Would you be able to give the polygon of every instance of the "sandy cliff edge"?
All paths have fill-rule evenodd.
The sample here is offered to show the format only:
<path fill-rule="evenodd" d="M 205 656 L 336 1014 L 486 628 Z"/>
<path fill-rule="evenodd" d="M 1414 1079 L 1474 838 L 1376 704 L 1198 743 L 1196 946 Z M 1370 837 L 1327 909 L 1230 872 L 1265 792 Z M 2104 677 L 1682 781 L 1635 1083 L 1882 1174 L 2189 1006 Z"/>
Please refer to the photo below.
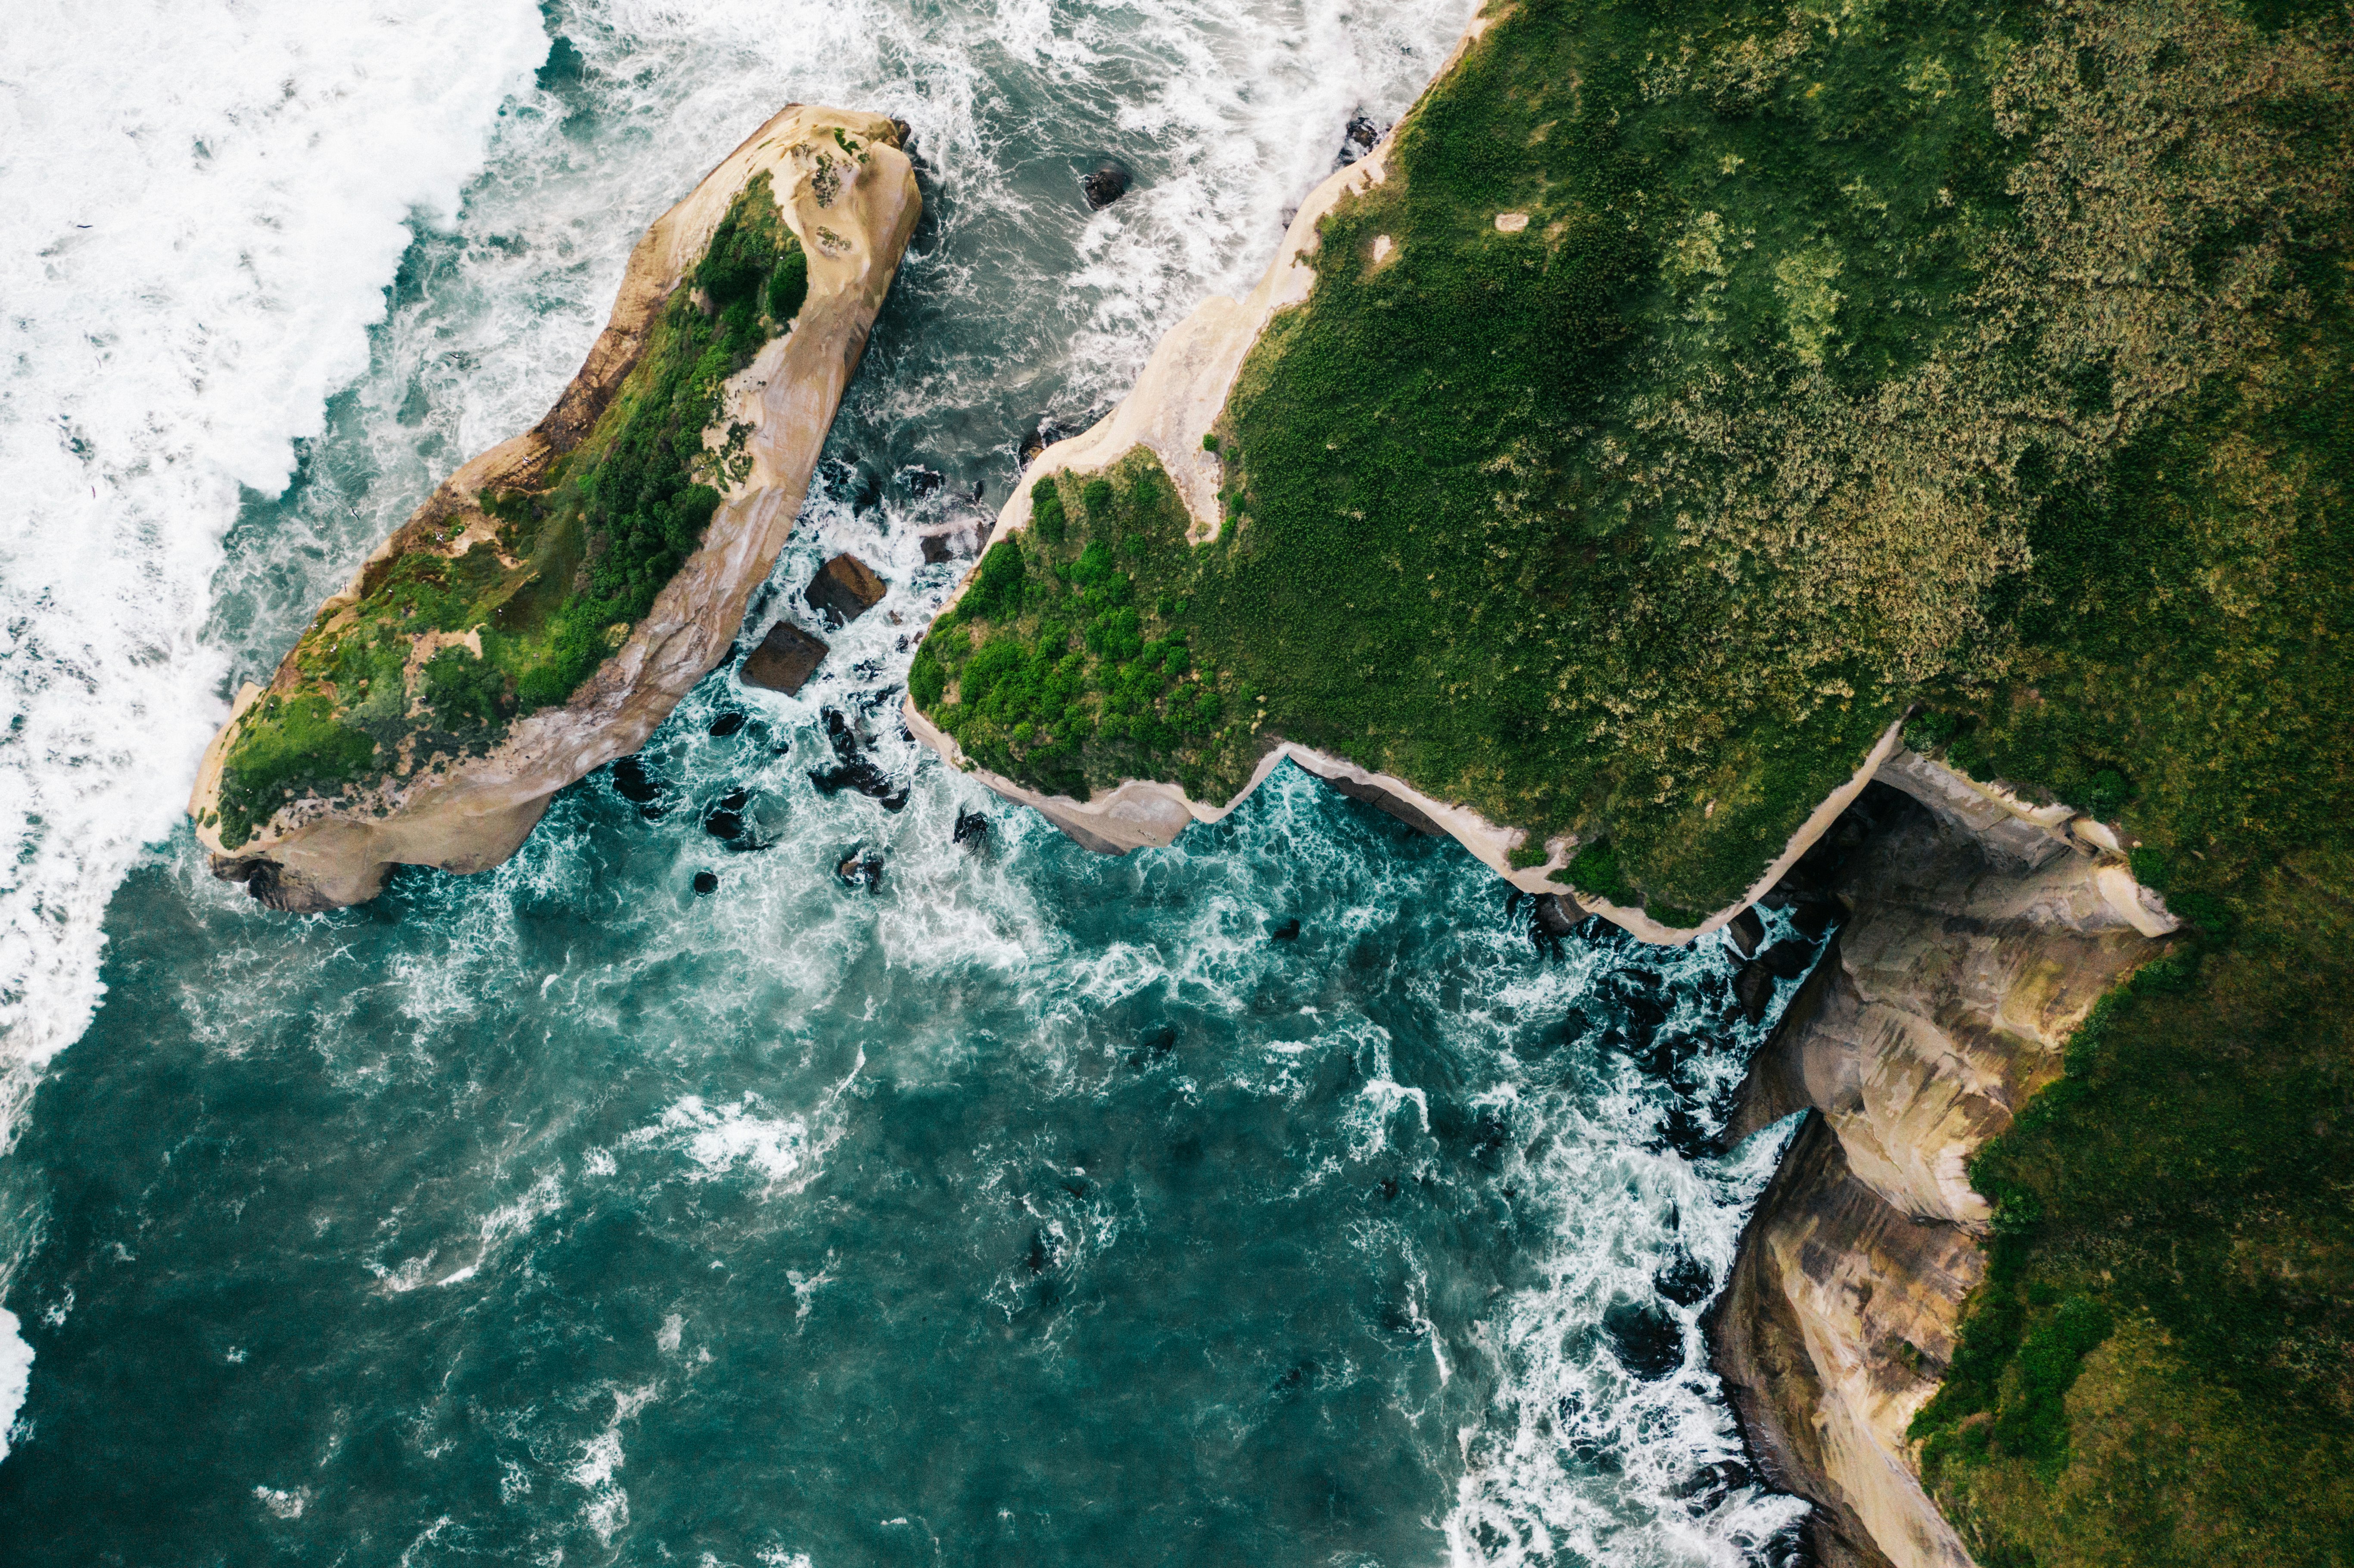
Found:
<path fill-rule="evenodd" d="M 631 255 L 610 319 L 572 382 L 538 425 L 472 459 L 445 481 L 323 608 L 330 613 L 358 600 L 368 569 L 462 516 L 486 537 L 494 527 L 476 503 L 485 492 L 529 486 L 588 431 L 640 355 L 662 307 L 705 248 L 735 194 L 760 172 L 770 173 L 784 217 L 809 256 L 809 294 L 790 332 L 766 344 L 751 366 L 730 380 L 723 420 L 748 422 L 751 471 L 726 496 L 696 549 L 620 648 L 565 705 L 521 718 L 490 754 L 406 777 L 387 776 L 343 807 L 315 800 L 292 802 L 233 853 L 205 821 L 217 807 L 222 765 L 244 712 L 270 689 L 248 683 L 202 762 L 188 808 L 218 874 L 244 882 L 265 902 L 295 910 L 329 908 L 373 898 L 398 863 L 472 873 L 502 863 L 520 846 L 557 790 L 611 759 L 635 752 L 691 688 L 728 652 L 748 599 L 788 538 L 821 448 L 920 213 L 921 198 L 896 123 L 882 115 L 791 104 L 760 127 L 650 227 Z M 869 143 L 869 154 L 830 203 L 821 205 L 808 168 L 790 160 L 794 146 L 831 138 L 838 129 Z M 271 686 L 290 684 L 295 673 L 290 652 Z"/>
<path fill-rule="evenodd" d="M 910 697 L 902 705 L 911 733 L 994 792 L 1037 811 L 1082 845 L 1106 854 L 1169 844 L 1192 821 L 1215 821 L 1237 807 L 1285 759 L 1426 830 L 1448 833 L 1514 886 L 1533 894 L 1553 893 L 1653 944 L 1677 945 L 1720 927 L 1772 887 L 1832 825 L 1898 746 L 1900 725 L 1893 721 L 1850 779 L 1822 801 L 1743 896 L 1691 927 L 1668 927 L 1638 909 L 1617 906 L 1556 879 L 1577 845 L 1566 837 L 1547 842 L 1547 859 L 1536 867 L 1514 868 L 1508 858 L 1527 838 L 1523 830 L 1492 823 L 1478 811 L 1429 796 L 1405 781 L 1295 742 L 1280 740 L 1263 757 L 1245 788 L 1222 804 L 1196 801 L 1172 782 L 1130 779 L 1084 803 L 1069 796 L 1045 796 L 969 761 L 954 740 L 924 717 Z M 990 543 L 1029 526 L 1033 482 L 1060 470 L 1084 475 L 1108 469 L 1140 445 L 1150 450 L 1168 472 L 1192 514 L 1196 541 L 1214 539 L 1220 527 L 1220 462 L 1202 443 L 1223 411 L 1246 357 L 1278 311 L 1305 302 L 1316 278 L 1310 262 L 1319 242 L 1318 224 L 1343 197 L 1386 180 L 1386 137 L 1366 157 L 1328 176 L 1302 201 L 1262 279 L 1242 301 L 1216 295 L 1206 301 L 1157 344 L 1134 388 L 1111 413 L 1085 432 L 1048 446 L 1027 465 L 992 529 Z M 1495 18 L 1475 16 L 1432 79 L 1440 82 Z M 951 609 L 971 580 L 970 575 L 941 609 Z"/>
<path fill-rule="evenodd" d="M 1881 779 L 1913 800 L 1866 802 L 1881 821 L 1861 855 L 1825 889 L 1847 900 L 1853 912 L 1752 1067 L 1728 1140 L 1799 1111 L 1808 1118 L 1744 1230 L 1733 1273 L 1708 1319 L 1713 1360 L 1767 1482 L 1816 1502 L 1816 1551 L 1828 1568 L 1965 1568 L 1972 1558 L 1923 1488 L 1906 1428 L 1943 1379 L 1968 1293 L 1983 1279 L 1988 1205 L 1968 1184 L 1967 1160 L 2061 1070 L 2063 1044 L 2102 995 L 2163 949 L 2158 938 L 2177 924 L 2118 862 L 2064 807 L 2034 807 L 1907 750 L 1882 765 Z M 2052 842 L 2027 839 L 2022 821 Z"/>

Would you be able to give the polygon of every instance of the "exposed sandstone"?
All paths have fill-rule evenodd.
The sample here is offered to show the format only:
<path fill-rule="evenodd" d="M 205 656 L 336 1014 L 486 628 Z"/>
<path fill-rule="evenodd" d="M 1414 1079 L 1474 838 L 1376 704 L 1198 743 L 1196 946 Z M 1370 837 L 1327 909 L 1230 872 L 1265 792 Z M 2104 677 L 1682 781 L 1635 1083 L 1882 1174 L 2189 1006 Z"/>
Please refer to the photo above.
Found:
<path fill-rule="evenodd" d="M 1879 831 L 1833 880 L 1853 914 L 1755 1065 L 1727 1138 L 1740 1138 L 1797 1110 L 1808 1119 L 1752 1218 L 1733 1276 L 1711 1317 L 1716 1366 L 1770 1480 L 1817 1502 L 1819 1546 L 1827 1563 L 1951 1568 L 1971 1560 L 1923 1489 L 1905 1432 L 1949 1361 L 1965 1299 L 1984 1274 L 1980 1237 L 1990 1209 L 1967 1182 L 1967 1160 L 2061 1070 L 2064 1043 L 2101 995 L 2159 949 L 2142 900 L 2118 895 L 2114 857 L 2066 846 L 2052 855 L 1991 818 L 1977 832 L 1960 810 L 1936 813 L 1883 792 L 1864 802 Z M 1906 754 L 1902 779 L 1946 803 L 1968 783 L 1935 763 Z"/>
<path fill-rule="evenodd" d="M 610 760 L 635 752 L 681 698 L 727 653 L 752 589 L 764 578 L 791 529 L 820 449 L 919 213 L 920 197 L 895 122 L 884 117 L 811 106 L 790 106 L 752 135 L 651 227 L 631 254 L 610 321 L 556 406 L 534 429 L 470 461 L 443 482 L 325 607 L 326 615 L 362 598 L 371 573 L 461 523 L 467 538 L 496 532 L 481 502 L 497 492 L 534 488 L 593 427 L 642 354 L 663 305 L 704 252 L 735 195 L 763 171 L 770 175 L 782 216 L 808 253 L 809 292 L 791 331 L 771 340 L 729 384 L 721 425 L 748 424 L 747 467 L 729 489 L 697 547 L 608 659 L 565 704 L 521 717 L 488 754 L 391 775 L 341 802 L 303 799 L 282 808 L 232 855 L 224 851 L 217 822 L 222 764 L 245 713 L 266 691 L 249 683 L 205 757 L 189 808 L 217 867 L 281 908 L 321 909 L 373 898 L 397 863 L 474 873 L 502 863 L 522 843 L 557 790 Z M 816 159 L 794 152 L 832 145 L 838 131 L 864 140 L 870 155 L 815 190 Z M 299 677 L 291 652 L 272 683 L 290 686 Z"/>
<path fill-rule="evenodd" d="M 830 650 L 823 641 L 788 621 L 780 620 L 771 626 L 759 645 L 744 660 L 738 677 L 746 684 L 797 695 Z"/>

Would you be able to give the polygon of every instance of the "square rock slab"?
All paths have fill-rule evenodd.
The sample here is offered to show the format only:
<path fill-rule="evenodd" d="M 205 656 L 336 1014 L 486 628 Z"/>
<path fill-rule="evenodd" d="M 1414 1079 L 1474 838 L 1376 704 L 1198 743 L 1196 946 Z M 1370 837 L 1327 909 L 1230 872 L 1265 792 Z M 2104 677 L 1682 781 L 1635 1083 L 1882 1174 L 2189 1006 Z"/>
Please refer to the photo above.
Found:
<path fill-rule="evenodd" d="M 745 660 L 738 677 L 744 683 L 796 695 L 816 670 L 828 651 L 828 643 L 786 620 L 774 623 L 759 644 Z"/>
<path fill-rule="evenodd" d="M 804 595 L 811 607 L 824 616 L 830 626 L 841 626 L 864 613 L 885 596 L 887 585 L 867 566 L 855 556 L 845 553 L 827 561 L 809 584 Z"/>

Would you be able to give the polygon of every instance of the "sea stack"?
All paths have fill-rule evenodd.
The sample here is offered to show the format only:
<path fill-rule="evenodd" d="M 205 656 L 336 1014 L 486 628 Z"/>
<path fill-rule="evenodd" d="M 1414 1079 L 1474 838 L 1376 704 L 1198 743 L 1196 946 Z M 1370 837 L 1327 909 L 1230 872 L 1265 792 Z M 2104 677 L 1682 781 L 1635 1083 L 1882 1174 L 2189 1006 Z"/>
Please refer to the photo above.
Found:
<path fill-rule="evenodd" d="M 373 898 L 396 863 L 472 873 L 500 864 L 524 842 L 556 791 L 608 761 L 635 752 L 683 696 L 728 653 L 748 601 L 790 534 L 816 459 L 921 209 L 917 184 L 896 122 L 880 115 L 795 104 L 770 119 L 651 227 L 631 254 L 611 317 L 578 374 L 540 424 L 472 460 L 449 478 L 322 609 L 266 686 L 248 683 L 205 757 L 189 807 L 216 872 L 279 908 L 318 911 Z"/>

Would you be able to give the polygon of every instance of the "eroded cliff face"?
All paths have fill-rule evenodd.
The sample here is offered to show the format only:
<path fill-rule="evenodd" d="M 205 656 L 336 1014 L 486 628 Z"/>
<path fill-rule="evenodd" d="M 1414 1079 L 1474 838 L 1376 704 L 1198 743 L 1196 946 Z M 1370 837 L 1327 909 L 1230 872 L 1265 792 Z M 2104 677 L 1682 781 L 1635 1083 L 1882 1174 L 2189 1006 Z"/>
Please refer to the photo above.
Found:
<path fill-rule="evenodd" d="M 1968 1183 L 1967 1160 L 2061 1070 L 2063 1044 L 2100 996 L 2158 952 L 2172 919 L 2134 884 L 2098 824 L 2072 826 L 2073 812 L 2017 803 L 1908 751 L 1884 764 L 1875 787 L 1793 876 L 1799 892 L 1840 896 L 1851 915 L 1756 1063 L 1727 1138 L 1737 1139 L 1796 1111 L 1808 1119 L 1752 1218 L 1732 1277 L 1711 1318 L 1716 1365 L 1769 1481 L 1817 1502 L 1817 1550 L 1826 1563 L 1956 1568 L 1971 1558 L 1922 1488 L 1905 1429 L 1934 1392 L 1953 1351 L 1963 1303 L 1985 1273 L 1980 1242 L 1991 1211 Z"/>
<path fill-rule="evenodd" d="M 860 112 L 795 104 L 765 123 L 650 228 L 631 254 L 611 318 L 575 379 L 539 425 L 472 460 L 445 481 L 323 608 L 314 628 L 332 628 L 406 553 L 456 551 L 496 542 L 498 495 L 535 489 L 595 428 L 641 360 L 659 316 L 709 247 L 737 196 L 767 175 L 779 216 L 807 256 L 807 293 L 792 323 L 726 382 L 716 431 L 743 433 L 716 509 L 695 546 L 635 624 L 615 626 L 613 652 L 566 701 L 518 719 L 482 755 L 402 755 L 351 789 L 288 799 L 238 843 L 223 842 L 222 769 L 254 705 L 295 690 L 305 676 L 291 651 L 268 688 L 248 684 L 203 761 L 189 808 L 218 874 L 246 883 L 257 897 L 281 908 L 313 911 L 373 898 L 393 864 L 413 863 L 466 874 L 499 864 L 522 844 L 556 791 L 613 758 L 633 753 L 692 687 L 727 653 L 751 593 L 788 538 L 822 443 L 920 212 L 920 195 L 894 121 Z M 419 658 L 410 659 L 404 701 L 417 702 Z"/>

